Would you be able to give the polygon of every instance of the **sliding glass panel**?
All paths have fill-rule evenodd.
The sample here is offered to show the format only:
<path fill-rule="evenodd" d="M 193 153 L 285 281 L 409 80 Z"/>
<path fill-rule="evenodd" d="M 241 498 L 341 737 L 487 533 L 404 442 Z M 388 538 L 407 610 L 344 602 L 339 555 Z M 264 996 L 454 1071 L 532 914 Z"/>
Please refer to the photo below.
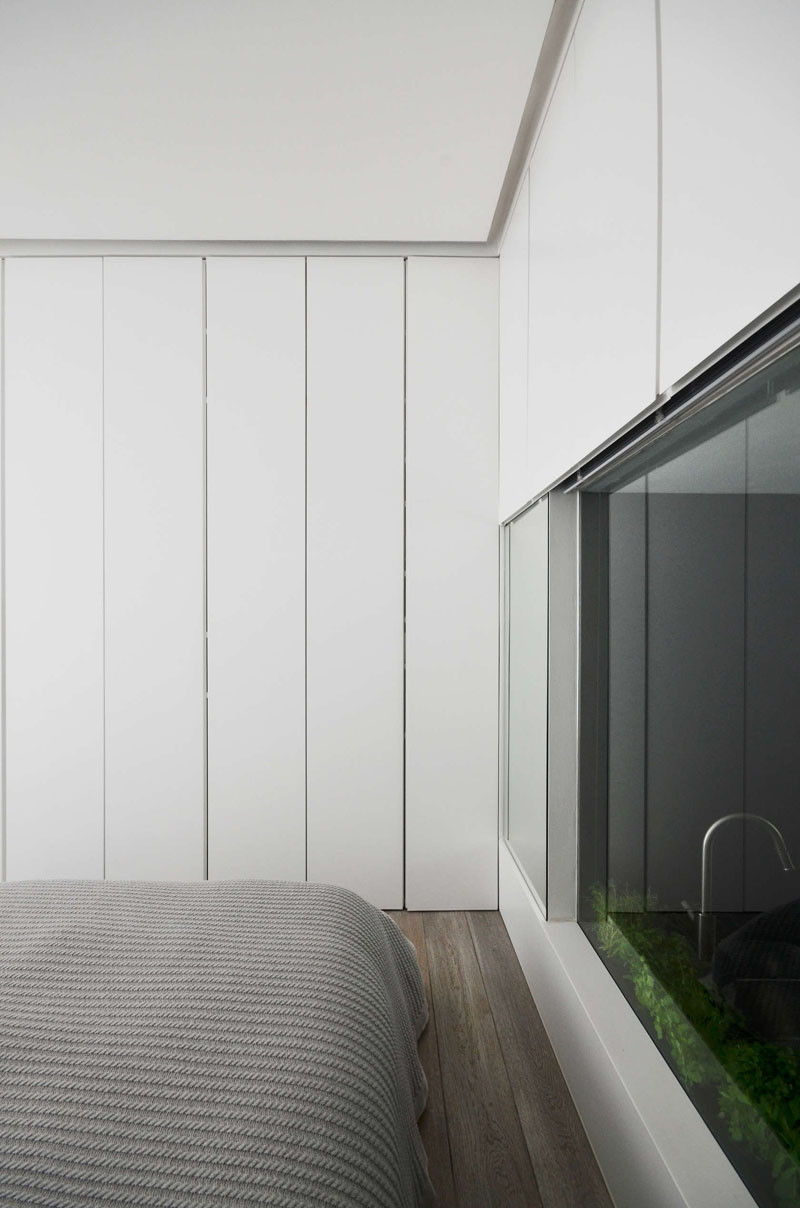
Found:
<path fill-rule="evenodd" d="M 580 920 L 591 940 L 759 1204 L 775 1208 L 800 1204 L 800 876 L 793 863 L 800 860 L 800 355 L 796 350 L 671 432 L 582 499 L 582 676 L 582 754 L 580 861 Z"/>
<path fill-rule="evenodd" d="M 547 885 L 547 734 L 548 712 L 548 503 L 545 499 L 524 513 L 508 527 L 508 670 L 508 749 L 507 772 L 508 806 L 508 841 L 540 902 L 546 911 Z"/>

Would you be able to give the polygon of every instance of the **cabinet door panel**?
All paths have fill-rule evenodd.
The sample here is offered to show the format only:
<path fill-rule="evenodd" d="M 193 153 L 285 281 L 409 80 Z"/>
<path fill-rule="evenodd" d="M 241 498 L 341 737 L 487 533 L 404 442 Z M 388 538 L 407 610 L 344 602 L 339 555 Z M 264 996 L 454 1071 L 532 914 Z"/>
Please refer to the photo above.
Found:
<path fill-rule="evenodd" d="M 661 6 L 663 161 L 663 204 L 660 389 L 671 386 L 798 284 L 800 276 L 800 228 L 797 221 L 797 200 L 800 189 L 800 161 L 795 153 L 800 115 L 800 84 L 796 64 L 800 33 L 800 8 L 794 0 L 742 0 L 734 5 L 722 0 L 672 0 Z"/>
<path fill-rule="evenodd" d="M 103 725 L 102 262 L 95 258 L 30 258 L 5 261 L 5 476 L 6 866 L 9 879 L 45 877 L 92 878 L 103 876 Z"/>
<path fill-rule="evenodd" d="M 208 479 L 209 877 L 305 879 L 305 261 L 301 258 L 236 258 L 210 258 L 207 265 Z"/>
<path fill-rule="evenodd" d="M 402 259 L 343 258 L 308 260 L 308 879 L 343 884 L 384 908 L 402 906 L 403 812 L 403 381 L 404 269 Z"/>
<path fill-rule="evenodd" d="M 111 878 L 195 879 L 205 875 L 205 711 L 203 274 L 200 258 L 130 258 L 106 259 L 104 296 L 105 356 L 106 870 Z"/>
<path fill-rule="evenodd" d="M 656 349 L 658 171 L 655 6 L 638 0 L 586 0 L 532 160 L 530 172 L 530 262 L 528 432 L 528 497 L 539 494 L 652 403 L 655 395 Z"/>
<path fill-rule="evenodd" d="M 498 738 L 497 321 L 498 279 L 497 260 L 420 258 L 409 261 L 407 311 L 407 572 L 406 717 L 406 903 L 409 909 L 495 909 L 497 905 Z"/>

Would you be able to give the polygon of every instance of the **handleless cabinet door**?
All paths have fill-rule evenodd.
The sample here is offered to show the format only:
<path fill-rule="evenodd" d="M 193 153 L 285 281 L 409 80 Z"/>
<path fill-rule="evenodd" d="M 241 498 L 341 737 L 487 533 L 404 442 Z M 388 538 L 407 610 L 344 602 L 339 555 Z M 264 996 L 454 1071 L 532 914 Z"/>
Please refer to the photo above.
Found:
<path fill-rule="evenodd" d="M 205 875 L 205 716 L 203 270 L 201 259 L 132 257 L 106 259 L 104 296 L 105 356 L 105 531 L 106 871 L 111 878 L 193 879 Z"/>
<path fill-rule="evenodd" d="M 401 258 L 310 259 L 308 263 L 308 529 L 307 533 L 308 817 L 308 879 L 332 882 L 351 888 L 382 908 L 402 906 L 403 798 L 404 267 Z"/>
<path fill-rule="evenodd" d="M 4 317 L 5 475 L 6 868 L 9 879 L 65 877 L 91 878 L 103 876 L 103 737 L 102 260 L 95 258 L 30 258 L 5 261 Z"/>
<path fill-rule="evenodd" d="M 408 262 L 407 314 L 406 878 L 406 904 L 409 909 L 497 909 L 498 775 L 498 559 L 497 498 L 498 450 L 497 260 L 416 257 Z"/>
<path fill-rule="evenodd" d="M 797 154 L 797 132 L 800 125 L 800 78 L 796 67 L 800 39 L 800 7 L 795 0 L 702 0 L 672 0 L 660 5 L 662 97 L 662 267 L 660 389 L 668 389 L 797 286 L 800 275 L 800 226 L 797 220 L 797 200 L 800 193 L 800 159 Z"/>
<path fill-rule="evenodd" d="M 303 258 L 236 258 L 210 258 L 207 265 L 208 485 L 209 876 L 305 879 L 305 262 Z"/>
<path fill-rule="evenodd" d="M 658 215 L 656 5 L 640 0 L 584 0 L 571 46 L 567 53 L 530 166 L 530 189 L 527 497 L 535 497 L 653 402 L 655 390 Z"/>

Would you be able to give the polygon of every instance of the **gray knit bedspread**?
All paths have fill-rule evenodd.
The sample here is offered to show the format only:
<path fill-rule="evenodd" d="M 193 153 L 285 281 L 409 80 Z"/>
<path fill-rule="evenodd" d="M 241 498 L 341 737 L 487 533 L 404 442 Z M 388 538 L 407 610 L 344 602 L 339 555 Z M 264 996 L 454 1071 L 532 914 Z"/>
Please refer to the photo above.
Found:
<path fill-rule="evenodd" d="M 428 1090 L 415 1046 L 428 1014 L 414 950 L 392 921 L 351 892 L 327 886 L 247 881 L 210 883 L 25 882 L 0 885 L 0 1205 L 275 1206 L 282 1208 L 413 1208 L 433 1200 L 416 1123 Z"/>

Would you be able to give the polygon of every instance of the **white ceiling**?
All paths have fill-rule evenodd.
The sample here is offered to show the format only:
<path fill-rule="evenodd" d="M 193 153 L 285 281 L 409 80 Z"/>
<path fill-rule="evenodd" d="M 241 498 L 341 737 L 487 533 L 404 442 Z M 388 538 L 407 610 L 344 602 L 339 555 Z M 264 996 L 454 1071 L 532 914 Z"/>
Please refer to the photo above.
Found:
<path fill-rule="evenodd" d="M 552 0 L 0 0 L 0 239 L 483 241 L 487 237 L 552 6 Z"/>

